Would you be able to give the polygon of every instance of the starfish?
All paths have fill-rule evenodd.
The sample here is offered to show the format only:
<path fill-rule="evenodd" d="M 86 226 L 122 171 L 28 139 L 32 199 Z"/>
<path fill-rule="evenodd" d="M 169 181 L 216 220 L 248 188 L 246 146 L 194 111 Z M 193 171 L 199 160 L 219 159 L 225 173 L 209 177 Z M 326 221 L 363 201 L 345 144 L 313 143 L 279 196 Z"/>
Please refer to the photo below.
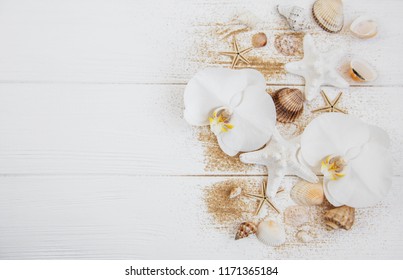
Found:
<path fill-rule="evenodd" d="M 324 91 L 322 89 L 321 94 L 326 104 L 324 107 L 321 107 L 312 111 L 312 113 L 321 112 L 340 112 L 346 114 L 347 114 L 347 112 L 337 107 L 338 102 L 339 102 L 342 95 L 342 92 L 339 93 L 335 99 L 331 101 Z"/>
<path fill-rule="evenodd" d="M 246 193 L 245 195 L 249 197 L 255 198 L 259 200 L 260 200 L 259 205 L 255 213 L 255 215 L 258 215 L 262 208 L 264 204 L 265 203 L 266 203 L 278 213 L 281 213 L 271 200 L 266 194 L 267 185 L 265 181 L 264 183 L 263 181 L 260 194 L 252 194 Z M 280 189 L 277 193 L 284 191 L 284 189 Z"/>
<path fill-rule="evenodd" d="M 318 182 L 318 178 L 313 171 L 299 160 L 299 152 L 300 148 L 299 137 L 286 141 L 277 130 L 275 130 L 273 136 L 263 149 L 254 152 L 244 153 L 240 155 L 240 160 L 245 163 L 264 165 L 268 168 L 268 185 L 266 189 L 266 194 L 269 199 L 273 199 L 279 188 L 283 178 L 286 174 L 298 176 L 307 181 L 314 183 Z"/>
<path fill-rule="evenodd" d="M 339 49 L 325 53 L 320 53 L 315 46 L 311 35 L 306 34 L 303 41 L 304 57 L 302 60 L 285 64 L 285 69 L 290 73 L 302 76 L 305 78 L 305 96 L 307 101 L 313 100 L 319 93 L 321 85 L 329 85 L 341 88 L 347 88 L 349 85 L 336 70 L 336 66 L 339 59 Z"/>
<path fill-rule="evenodd" d="M 249 52 L 254 48 L 252 47 L 250 47 L 246 49 L 240 50 L 239 46 L 235 38 L 234 36 L 232 44 L 233 46 L 234 51 L 220 52 L 220 54 L 232 57 L 231 70 L 232 68 L 233 70 L 240 60 L 249 65 L 251 63 L 250 62 L 244 55 Z"/>

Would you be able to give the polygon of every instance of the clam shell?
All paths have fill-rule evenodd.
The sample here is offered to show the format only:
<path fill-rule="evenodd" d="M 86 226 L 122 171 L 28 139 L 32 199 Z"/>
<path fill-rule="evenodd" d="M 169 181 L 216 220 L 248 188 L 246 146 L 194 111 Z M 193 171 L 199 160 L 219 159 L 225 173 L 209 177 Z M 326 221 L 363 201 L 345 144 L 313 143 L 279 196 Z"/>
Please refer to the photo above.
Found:
<path fill-rule="evenodd" d="M 364 39 L 371 38 L 377 35 L 378 31 L 378 26 L 376 22 L 374 20 L 367 16 L 360 16 L 352 22 L 350 26 L 350 30 L 356 37 Z"/>
<path fill-rule="evenodd" d="M 312 13 L 315 20 L 321 28 L 328 32 L 333 33 L 340 32 L 343 27 L 344 22 L 343 5 L 341 0 L 317 0 L 314 4 L 312 9 Z"/>
<path fill-rule="evenodd" d="M 350 74 L 352 78 L 356 81 L 363 82 L 368 82 L 373 81 L 377 78 L 377 74 L 375 70 L 369 63 L 364 60 L 360 59 L 353 59 L 350 63 Z"/>
<path fill-rule="evenodd" d="M 285 223 L 289 225 L 297 227 L 303 224 L 305 224 L 309 222 L 309 215 L 307 207 L 296 205 L 298 206 L 291 206 L 285 209 L 284 215 Z"/>
<path fill-rule="evenodd" d="M 261 32 L 258 33 L 253 35 L 252 38 L 252 43 L 253 47 L 258 48 L 266 46 L 267 42 L 267 37 L 265 33 Z"/>
<path fill-rule="evenodd" d="M 290 195 L 292 199 L 296 204 L 304 206 L 313 206 L 322 204 L 324 199 L 324 193 L 323 186 L 321 182 L 317 183 L 311 183 L 304 181 L 299 181 L 291 190 Z"/>
<path fill-rule="evenodd" d="M 308 20 L 304 9 L 300 7 L 296 6 L 284 5 L 278 5 L 277 7 L 279 14 L 286 18 L 287 21 L 291 29 L 295 31 L 300 31 L 306 29 L 308 26 Z"/>
<path fill-rule="evenodd" d="M 273 99 L 276 109 L 277 117 L 277 121 L 284 123 L 289 123 L 294 121 L 302 115 L 305 98 L 304 95 L 300 90 L 292 88 L 284 88 L 277 91 L 273 94 Z"/>
<path fill-rule="evenodd" d="M 344 206 L 336 208 L 326 211 L 324 216 L 325 220 L 326 229 L 328 230 L 332 230 L 340 228 L 348 230 L 351 229 L 352 226 L 354 222 L 355 216 L 355 208 L 354 208 L 347 206 Z"/>
<path fill-rule="evenodd" d="M 247 237 L 252 234 L 255 234 L 257 230 L 257 228 L 255 224 L 251 222 L 245 222 L 241 223 L 235 236 L 235 240 L 241 239 Z"/>
<path fill-rule="evenodd" d="M 272 220 L 266 220 L 259 223 L 256 234 L 257 238 L 263 243 L 269 246 L 278 246 L 284 243 L 285 241 L 285 231 L 283 225 L 276 221 Z"/>

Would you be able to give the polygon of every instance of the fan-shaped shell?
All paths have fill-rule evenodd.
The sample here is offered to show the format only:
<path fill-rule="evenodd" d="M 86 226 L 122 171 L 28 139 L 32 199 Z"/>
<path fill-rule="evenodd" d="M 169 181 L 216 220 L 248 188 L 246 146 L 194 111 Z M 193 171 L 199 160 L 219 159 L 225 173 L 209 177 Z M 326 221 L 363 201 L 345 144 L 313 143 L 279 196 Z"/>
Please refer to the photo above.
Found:
<path fill-rule="evenodd" d="M 284 88 L 277 91 L 273 94 L 273 100 L 276 108 L 277 118 L 278 121 L 284 123 L 289 123 L 294 121 L 302 115 L 305 98 L 304 95 L 300 90 L 291 88 Z"/>
<path fill-rule="evenodd" d="M 331 230 L 337 229 L 340 228 L 348 230 L 351 229 L 352 226 L 354 222 L 355 216 L 355 208 L 354 208 L 347 206 L 344 206 L 336 208 L 326 211 L 324 217 L 325 219 L 326 229 Z"/>
<path fill-rule="evenodd" d="M 284 226 L 278 222 L 273 220 L 267 220 L 259 223 L 256 234 L 257 238 L 263 243 L 269 246 L 278 246 L 284 243 L 285 241 L 285 233 Z"/>
<path fill-rule="evenodd" d="M 236 240 L 244 238 L 256 233 L 257 229 L 256 225 L 254 223 L 250 222 L 244 222 L 242 223 L 241 223 L 236 234 L 235 239 Z"/>
<path fill-rule="evenodd" d="M 313 16 L 315 20 L 321 28 L 328 32 L 333 33 L 340 32 L 343 27 L 344 22 L 343 5 L 341 0 L 317 0 L 314 4 L 312 10 Z"/>
<path fill-rule="evenodd" d="M 304 181 L 299 181 L 291 190 L 290 195 L 292 199 L 296 204 L 304 206 L 310 206 L 319 205 L 323 203 L 324 195 L 323 187 L 321 182 L 317 183 L 311 183 Z"/>

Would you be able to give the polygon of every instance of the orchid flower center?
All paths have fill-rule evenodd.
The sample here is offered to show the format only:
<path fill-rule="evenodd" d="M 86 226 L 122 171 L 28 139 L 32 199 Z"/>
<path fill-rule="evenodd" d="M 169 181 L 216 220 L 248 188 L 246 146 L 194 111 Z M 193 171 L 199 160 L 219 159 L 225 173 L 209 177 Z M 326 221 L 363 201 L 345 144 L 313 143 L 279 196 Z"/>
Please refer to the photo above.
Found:
<path fill-rule="evenodd" d="M 344 158 L 340 156 L 329 155 L 322 161 L 321 166 L 321 172 L 324 176 L 326 178 L 330 180 L 337 180 L 345 176 L 344 172 L 343 171 L 347 165 L 347 164 Z"/>
<path fill-rule="evenodd" d="M 231 110 L 225 107 L 220 107 L 215 110 L 214 110 L 213 114 L 210 118 L 209 116 L 210 127 L 211 131 L 216 135 L 227 132 L 233 128 L 233 125 L 229 122 L 232 114 Z"/>

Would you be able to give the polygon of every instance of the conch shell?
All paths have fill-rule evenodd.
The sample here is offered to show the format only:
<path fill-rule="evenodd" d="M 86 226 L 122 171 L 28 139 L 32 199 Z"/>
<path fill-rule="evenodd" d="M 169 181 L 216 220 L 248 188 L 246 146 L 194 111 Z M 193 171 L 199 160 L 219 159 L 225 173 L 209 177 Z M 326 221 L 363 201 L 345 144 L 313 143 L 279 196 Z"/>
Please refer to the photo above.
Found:
<path fill-rule="evenodd" d="M 389 145 L 389 138 L 385 131 L 375 126 L 366 124 L 353 116 L 340 113 L 325 113 L 314 119 L 305 129 L 301 137 L 301 155 L 303 160 L 315 170 L 320 170 L 323 159 L 330 155 L 335 155 L 340 157 L 346 162 L 342 172 L 344 176 L 338 176 L 337 180 L 333 180 L 329 177 L 324 177 L 324 192 L 327 199 L 331 204 L 337 207 L 345 205 L 356 208 L 372 206 L 385 197 L 391 186 L 392 170 L 392 159 L 388 149 Z"/>
<path fill-rule="evenodd" d="M 308 26 L 308 21 L 306 13 L 304 9 L 300 7 L 296 6 L 284 5 L 278 5 L 277 7 L 279 14 L 286 18 L 287 21 L 291 29 L 295 31 L 300 31 L 304 30 L 309 27 Z"/>
<path fill-rule="evenodd" d="M 328 230 L 340 229 L 339 228 L 347 230 L 351 229 L 352 226 L 354 222 L 355 216 L 355 209 L 351 207 L 347 206 L 344 206 L 336 208 L 326 211 L 324 216 L 325 220 L 326 228 Z"/>
<path fill-rule="evenodd" d="M 303 93 L 298 89 L 288 88 L 284 88 L 277 91 L 273 94 L 273 100 L 276 108 L 277 116 L 277 121 L 284 123 L 289 123 L 295 121 L 299 117 L 300 117 L 303 111 L 305 98 Z"/>
<path fill-rule="evenodd" d="M 256 225 L 254 223 L 250 222 L 244 222 L 242 223 L 241 223 L 236 234 L 235 239 L 236 240 L 244 238 L 256 233 L 257 229 Z"/>
<path fill-rule="evenodd" d="M 266 81 L 260 72 L 252 69 L 247 69 L 235 70 L 223 68 L 208 68 L 199 72 L 191 79 L 186 87 L 184 95 L 184 102 L 185 106 L 184 117 L 187 122 L 192 125 L 199 126 L 209 125 L 216 136 L 219 145 L 223 152 L 230 156 L 234 156 L 239 152 L 247 152 L 259 149 L 267 143 L 271 137 L 275 127 L 276 119 L 276 114 L 274 104 L 271 97 L 266 91 Z"/>
<path fill-rule="evenodd" d="M 321 28 L 328 32 L 332 33 L 336 33 L 341 31 L 343 27 L 344 21 L 343 5 L 342 0 L 317 0 L 314 4 L 312 9 L 312 13 L 315 20 Z"/>

